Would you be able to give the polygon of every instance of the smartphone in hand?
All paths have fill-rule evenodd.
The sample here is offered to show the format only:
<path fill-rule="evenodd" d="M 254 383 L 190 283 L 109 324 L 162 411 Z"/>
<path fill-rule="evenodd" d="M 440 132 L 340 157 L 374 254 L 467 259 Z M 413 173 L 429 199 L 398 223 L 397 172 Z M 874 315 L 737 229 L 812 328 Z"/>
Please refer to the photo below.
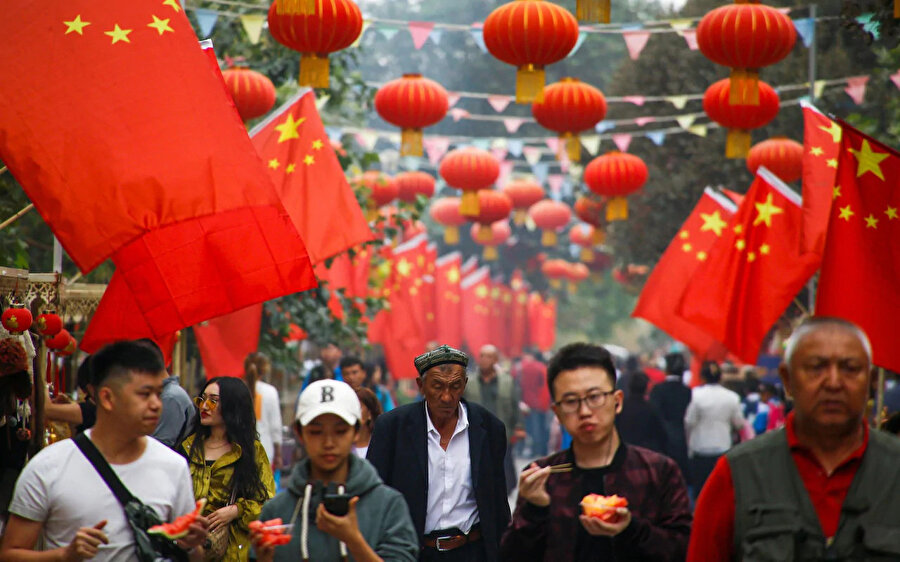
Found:
<path fill-rule="evenodd" d="M 346 494 L 326 493 L 323 499 L 323 504 L 326 510 L 333 515 L 340 516 L 345 516 L 349 511 L 349 501 L 352 496 Z"/>

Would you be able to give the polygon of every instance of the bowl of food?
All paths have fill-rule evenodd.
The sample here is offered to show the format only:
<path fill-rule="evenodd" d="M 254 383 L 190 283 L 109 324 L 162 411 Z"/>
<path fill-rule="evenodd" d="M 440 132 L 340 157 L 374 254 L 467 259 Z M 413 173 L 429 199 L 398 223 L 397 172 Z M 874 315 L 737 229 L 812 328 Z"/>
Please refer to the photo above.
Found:
<path fill-rule="evenodd" d="M 582 499 L 580 504 L 582 508 L 584 515 L 601 519 L 606 522 L 614 522 L 622 515 L 627 513 L 628 502 L 626 498 L 615 495 L 607 496 L 596 494 L 589 494 Z"/>

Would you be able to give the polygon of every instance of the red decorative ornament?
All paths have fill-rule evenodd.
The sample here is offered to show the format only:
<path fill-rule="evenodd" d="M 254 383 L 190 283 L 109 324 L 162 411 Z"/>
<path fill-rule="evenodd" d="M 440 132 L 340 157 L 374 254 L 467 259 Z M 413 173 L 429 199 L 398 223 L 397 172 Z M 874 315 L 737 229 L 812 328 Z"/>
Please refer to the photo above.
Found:
<path fill-rule="evenodd" d="M 726 158 L 744 158 L 748 155 L 751 143 L 751 135 L 750 130 L 765 126 L 778 115 L 780 101 L 778 95 L 769 85 L 762 81 L 758 82 L 758 105 L 734 105 L 729 101 L 731 85 L 729 79 L 723 79 L 711 85 L 705 92 L 703 100 L 703 107 L 708 116 L 714 121 L 727 128 L 728 132 L 726 143 Z"/>
<path fill-rule="evenodd" d="M 506 194 L 500 191 L 490 190 L 478 190 L 479 215 L 472 220 L 482 226 L 478 231 L 478 241 L 482 243 L 488 242 L 492 237 L 491 225 L 502 220 L 507 219 L 512 209 L 512 202 Z"/>
<path fill-rule="evenodd" d="M 47 349 L 54 351 L 60 351 L 65 349 L 73 339 L 70 333 L 65 329 L 61 329 L 55 336 L 48 338 L 45 342 Z"/>
<path fill-rule="evenodd" d="M 435 178 L 431 175 L 425 172 L 417 171 L 407 171 L 396 175 L 394 179 L 398 187 L 398 198 L 402 201 L 412 203 L 416 201 L 418 195 L 422 195 L 428 198 L 433 196 L 435 189 Z"/>
<path fill-rule="evenodd" d="M 449 109 L 448 92 L 438 83 L 419 74 L 404 74 L 402 78 L 388 82 L 377 91 L 374 100 L 376 111 L 385 121 L 402 128 L 400 155 L 423 156 L 423 128 L 436 124 L 443 119 Z"/>
<path fill-rule="evenodd" d="M 594 257 L 593 246 L 596 244 L 595 239 L 595 227 L 589 224 L 582 223 L 573 227 L 569 232 L 569 238 L 571 242 L 581 248 L 580 257 L 581 261 L 589 263 L 593 261 Z"/>
<path fill-rule="evenodd" d="M 790 53 L 796 41 L 796 30 L 790 17 L 769 6 L 753 2 L 742 2 L 722 6 L 707 13 L 698 24 L 696 34 L 698 47 L 706 57 L 715 63 L 732 68 L 731 77 L 732 87 L 729 100 L 732 104 L 755 105 L 760 103 L 758 86 L 758 69 L 778 62 Z"/>
<path fill-rule="evenodd" d="M 543 187 L 535 181 L 522 179 L 510 181 L 501 189 L 510 199 L 512 203 L 514 211 L 514 223 L 520 226 L 525 224 L 528 210 L 531 206 L 545 198 L 545 193 Z"/>
<path fill-rule="evenodd" d="M 606 206 L 606 221 L 627 220 L 628 212 L 626 196 L 639 190 L 647 181 L 649 174 L 646 164 L 637 156 L 617 151 L 613 151 L 596 158 L 584 169 L 584 181 L 594 193 L 610 198 Z"/>
<path fill-rule="evenodd" d="M 746 162 L 748 170 L 754 174 L 760 165 L 764 166 L 786 183 L 790 183 L 799 179 L 802 175 L 803 145 L 785 137 L 774 137 L 756 144 L 749 151 Z"/>
<path fill-rule="evenodd" d="M 28 331 L 32 324 L 33 319 L 31 311 L 23 305 L 19 304 L 14 304 L 6 309 L 0 317 L 0 322 L 6 330 L 13 334 L 20 334 Z"/>
<path fill-rule="evenodd" d="M 456 197 L 445 197 L 434 201 L 430 208 L 430 215 L 435 222 L 445 227 L 444 234 L 444 242 L 449 245 L 456 245 L 459 241 L 459 232 L 458 227 L 466 223 L 467 219 L 460 213 L 461 199 Z"/>
<path fill-rule="evenodd" d="M 65 357 L 70 356 L 76 351 L 77 347 L 77 340 L 70 335 L 69 342 L 60 350 L 56 353 L 61 357 Z"/>
<path fill-rule="evenodd" d="M 578 40 L 579 31 L 577 19 L 562 6 L 543 0 L 514 0 L 494 10 L 484 22 L 483 33 L 486 48 L 497 59 L 517 67 L 516 103 L 526 103 L 543 100 L 545 79 L 544 67 L 565 58 L 571 51 Z"/>
<path fill-rule="evenodd" d="M 545 277 L 547 277 L 552 288 L 558 289 L 562 287 L 562 280 L 567 278 L 569 270 L 569 262 L 561 259 L 551 259 L 543 262 L 541 266 L 541 270 Z"/>
<path fill-rule="evenodd" d="M 554 246 L 557 242 L 557 231 L 562 228 L 568 225 L 571 219 L 571 210 L 566 204 L 548 199 L 546 199 L 537 203 L 530 208 L 528 212 L 530 217 L 537 227 L 542 230 L 542 246 Z"/>
<path fill-rule="evenodd" d="M 317 88 L 329 88 L 329 67 L 328 54 L 351 46 L 361 34 L 363 21 L 360 9 L 352 0 L 332 0 L 328 2 L 311 0 L 277 0 L 270 8 L 268 14 L 269 30 L 275 40 L 288 47 L 301 53 L 300 70 L 298 79 L 299 85 Z M 289 5 L 294 4 L 299 5 L 308 2 L 307 10 L 292 10 Z"/>
<path fill-rule="evenodd" d="M 439 168 L 440 175 L 450 186 L 463 191 L 460 210 L 463 215 L 469 217 L 479 216 L 479 201 L 477 191 L 491 187 L 499 176 L 500 169 L 498 160 L 488 151 L 471 147 L 466 147 L 453 150 L 442 159 Z"/>
<path fill-rule="evenodd" d="M 382 172 L 373 170 L 366 172 L 354 179 L 353 184 L 357 189 L 361 187 L 367 188 L 370 192 L 367 205 L 368 215 L 370 221 L 377 219 L 377 209 L 390 203 L 397 198 L 399 190 L 396 181 Z"/>
<path fill-rule="evenodd" d="M 473 224 L 471 230 L 471 236 L 476 242 L 485 246 L 483 253 L 483 258 L 487 261 L 495 261 L 498 257 L 498 246 L 506 243 L 511 236 L 511 229 L 507 220 L 500 220 L 488 226 Z M 485 232 L 490 233 L 490 238 L 485 237 Z"/>
<path fill-rule="evenodd" d="M 245 122 L 263 116 L 271 110 L 276 100 L 276 93 L 275 88 L 271 80 L 261 73 L 244 67 L 228 68 L 222 72 L 224 79 L 241 119 Z"/>
<path fill-rule="evenodd" d="M 594 234 L 594 244 L 599 245 L 605 243 L 605 205 L 602 200 L 593 196 L 583 195 L 577 199 L 574 205 L 574 211 L 577 217 L 591 226 L 595 227 Z"/>
<path fill-rule="evenodd" d="M 559 134 L 561 140 L 560 149 L 565 149 L 570 161 L 579 163 L 581 152 L 579 133 L 585 130 L 592 130 L 606 116 L 607 104 L 604 96 L 600 90 L 575 78 L 567 77 L 544 88 L 544 100 L 532 104 L 532 114 L 540 125 Z"/>
<path fill-rule="evenodd" d="M 40 335 L 47 337 L 53 337 L 63 329 L 63 323 L 61 318 L 58 314 L 52 313 L 43 313 L 38 316 L 34 324 L 36 329 Z"/>
<path fill-rule="evenodd" d="M 567 276 L 569 281 L 568 288 L 570 293 L 575 293 L 577 290 L 577 285 L 589 278 L 591 271 L 584 263 L 570 263 L 568 266 Z"/>

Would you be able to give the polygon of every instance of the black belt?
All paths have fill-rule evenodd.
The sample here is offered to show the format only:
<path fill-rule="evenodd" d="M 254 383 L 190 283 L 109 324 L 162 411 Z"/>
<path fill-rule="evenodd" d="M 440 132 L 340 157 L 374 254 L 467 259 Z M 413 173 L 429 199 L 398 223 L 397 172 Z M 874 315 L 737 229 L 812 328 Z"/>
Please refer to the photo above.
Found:
<path fill-rule="evenodd" d="M 423 545 L 427 548 L 432 548 L 440 552 L 451 551 L 471 543 L 478 541 L 482 538 L 481 532 L 479 527 L 473 527 L 468 534 L 463 533 L 457 529 L 433 532 L 423 538 Z"/>

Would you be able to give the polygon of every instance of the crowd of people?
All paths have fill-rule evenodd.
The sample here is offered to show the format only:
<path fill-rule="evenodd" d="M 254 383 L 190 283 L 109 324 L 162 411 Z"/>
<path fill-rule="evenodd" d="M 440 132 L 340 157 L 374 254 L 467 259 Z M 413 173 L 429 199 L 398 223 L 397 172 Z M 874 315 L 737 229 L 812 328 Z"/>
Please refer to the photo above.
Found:
<path fill-rule="evenodd" d="M 218 377 L 206 381 L 193 401 L 166 370 L 160 350 L 149 340 L 123 341 L 107 346 L 82 364 L 77 380 L 88 399 L 78 404 L 46 404 L 45 417 L 78 425 L 77 437 L 49 445 L 20 466 L 0 542 L 0 562 L 43 560 L 151 560 L 155 557 L 177 560 L 548 561 L 900 560 L 900 446 L 897 416 L 885 417 L 884 431 L 871 430 L 872 352 L 866 335 L 853 324 L 836 318 L 811 318 L 797 328 L 787 342 L 778 378 L 760 380 L 757 371 L 709 361 L 701 364 L 695 387 L 683 353 L 668 353 L 661 366 L 616 358 L 603 346 L 579 342 L 563 347 L 546 360 L 534 349 L 507 363 L 487 344 L 474 355 L 434 342 L 415 359 L 417 396 L 404 395 L 383 377 L 383 367 L 343 353 L 335 342 L 321 346 L 320 361 L 308 369 L 296 400 L 291 395 L 290 443 L 283 442 L 281 397 L 267 381 L 272 366 L 262 353 L 248 355 L 242 377 Z M 146 534 L 146 522 L 170 522 L 196 508 L 201 510 L 169 540 Z M 27 370 L 23 353 L 0 350 L 2 373 Z M 610 502 L 598 514 L 587 508 L 596 496 Z M 271 540 L 270 529 L 290 536 L 279 544 Z"/>

